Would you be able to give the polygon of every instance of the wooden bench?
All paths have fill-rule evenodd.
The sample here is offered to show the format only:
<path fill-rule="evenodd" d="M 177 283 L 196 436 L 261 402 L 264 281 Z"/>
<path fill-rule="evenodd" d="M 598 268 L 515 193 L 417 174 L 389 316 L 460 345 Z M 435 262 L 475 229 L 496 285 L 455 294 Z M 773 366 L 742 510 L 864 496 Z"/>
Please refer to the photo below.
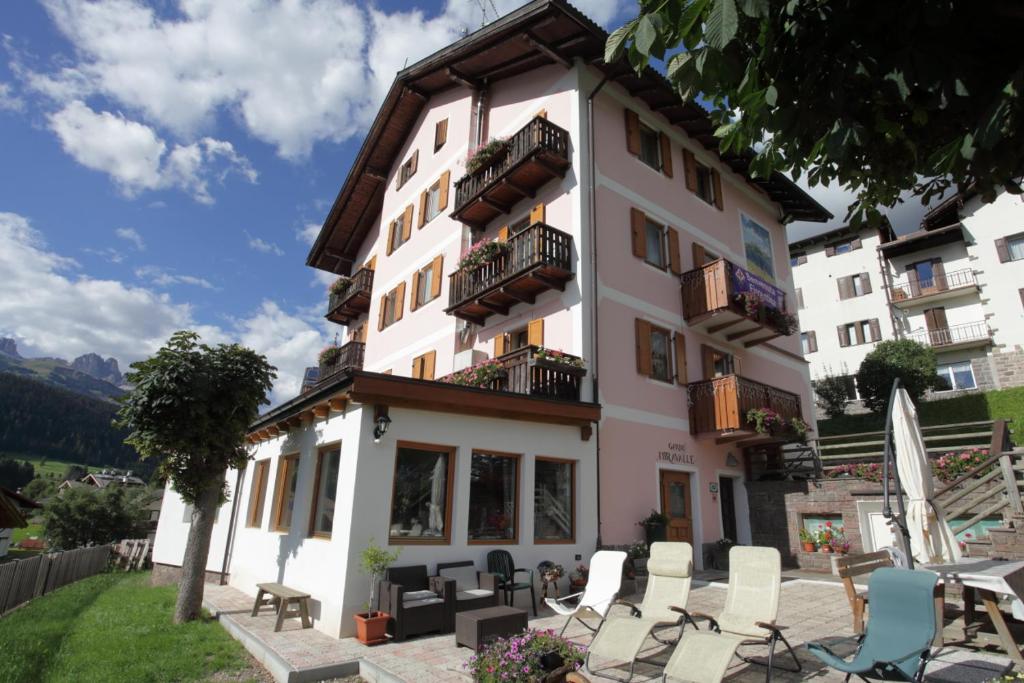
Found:
<path fill-rule="evenodd" d="M 277 616 L 274 631 L 280 631 L 285 618 L 301 617 L 303 629 L 313 627 L 309 615 L 308 602 L 310 595 L 285 586 L 279 583 L 260 583 L 258 587 L 258 591 L 256 599 L 251 615 L 256 618 L 261 608 L 269 604 L 275 606 Z"/>

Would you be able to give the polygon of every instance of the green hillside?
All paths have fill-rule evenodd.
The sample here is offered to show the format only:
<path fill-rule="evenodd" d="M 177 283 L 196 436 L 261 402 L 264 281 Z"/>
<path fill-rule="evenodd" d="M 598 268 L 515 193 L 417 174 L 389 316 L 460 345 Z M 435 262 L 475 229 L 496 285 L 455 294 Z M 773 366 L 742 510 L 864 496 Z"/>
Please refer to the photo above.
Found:
<path fill-rule="evenodd" d="M 93 377 L 70 367 L 62 360 L 50 358 L 20 358 L 0 353 L 0 373 L 8 373 L 27 378 L 37 379 L 75 392 L 109 401 L 122 395 L 124 391 L 110 383 Z"/>

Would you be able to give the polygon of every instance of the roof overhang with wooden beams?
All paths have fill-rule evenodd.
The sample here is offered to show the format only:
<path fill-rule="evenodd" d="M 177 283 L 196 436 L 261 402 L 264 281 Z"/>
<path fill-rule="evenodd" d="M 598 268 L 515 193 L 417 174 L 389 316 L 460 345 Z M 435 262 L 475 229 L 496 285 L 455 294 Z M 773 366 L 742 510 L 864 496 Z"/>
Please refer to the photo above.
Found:
<path fill-rule="evenodd" d="M 603 60 L 607 32 L 563 0 L 535 0 L 398 73 L 372 125 L 338 195 L 306 260 L 309 266 L 344 275 L 350 274 L 360 245 L 380 211 L 390 170 L 430 97 L 457 86 L 477 88 L 554 63 L 570 68 L 577 58 L 592 65 L 708 149 L 718 150 L 718 140 L 713 136 L 714 126 L 705 110 L 695 103 L 684 103 L 667 79 L 651 67 L 638 75 L 625 61 L 608 65 Z M 777 172 L 766 178 L 753 178 L 748 169 L 754 152 L 720 155 L 724 163 L 766 193 L 771 200 L 779 205 L 786 220 L 827 221 L 833 216 L 787 177 Z"/>
<path fill-rule="evenodd" d="M 789 243 L 788 247 L 791 254 L 805 249 L 815 245 L 840 239 L 844 237 L 855 237 L 866 231 L 873 230 L 866 226 L 859 228 L 845 225 L 798 240 Z M 888 218 L 883 217 L 882 223 L 872 231 L 879 233 L 881 244 L 897 239 L 896 235 Z"/>
<path fill-rule="evenodd" d="M 266 413 L 250 426 L 248 442 L 257 443 L 309 425 L 317 418 L 326 418 L 333 412 L 343 412 L 350 403 L 396 407 L 480 417 L 489 417 L 537 423 L 556 424 L 580 427 L 583 440 L 589 440 L 592 425 L 601 419 L 600 404 L 542 398 L 518 394 L 356 370 L 339 374 L 337 381 L 302 395 Z"/>
<path fill-rule="evenodd" d="M 965 240 L 963 228 L 960 222 L 943 227 L 929 230 L 920 230 L 904 235 L 893 241 L 881 245 L 877 248 L 888 258 L 909 254 L 928 248 L 957 242 Z"/>

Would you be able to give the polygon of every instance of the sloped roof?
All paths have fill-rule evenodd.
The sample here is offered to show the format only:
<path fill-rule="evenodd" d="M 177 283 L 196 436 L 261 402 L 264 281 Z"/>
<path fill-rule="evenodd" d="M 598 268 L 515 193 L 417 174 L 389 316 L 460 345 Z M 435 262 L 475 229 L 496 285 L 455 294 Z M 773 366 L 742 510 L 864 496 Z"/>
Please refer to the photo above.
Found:
<path fill-rule="evenodd" d="M 332 272 L 349 275 L 359 246 L 381 208 L 389 171 L 419 116 L 431 96 L 459 85 L 496 82 L 549 64 L 571 65 L 576 57 L 590 63 L 709 150 L 718 150 L 718 140 L 713 136 L 714 126 L 705 110 L 693 102 L 684 103 L 666 78 L 650 66 L 639 75 L 624 61 L 609 65 L 602 60 L 608 33 L 564 0 L 535 0 L 398 73 L 376 117 L 307 258 L 307 265 Z M 765 179 L 754 179 L 749 172 L 753 151 L 720 155 L 723 162 L 779 203 L 787 217 L 797 220 L 826 221 L 833 216 L 789 178 L 777 172 Z"/>

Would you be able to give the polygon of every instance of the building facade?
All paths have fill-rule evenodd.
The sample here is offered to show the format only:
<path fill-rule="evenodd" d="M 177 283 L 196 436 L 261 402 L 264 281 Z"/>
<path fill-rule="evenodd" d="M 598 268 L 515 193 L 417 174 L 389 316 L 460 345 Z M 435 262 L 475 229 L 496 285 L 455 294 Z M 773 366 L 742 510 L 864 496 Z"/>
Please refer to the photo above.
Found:
<path fill-rule="evenodd" d="M 776 459 L 783 434 L 814 422 L 808 366 L 801 356 L 784 224 L 788 219 L 827 220 L 828 213 L 782 176 L 753 180 L 742 155 L 719 156 L 706 113 L 683 103 L 659 74 L 601 62 L 606 33 L 561 0 L 537 0 L 399 73 L 338 195 L 306 263 L 341 276 L 328 301 L 327 319 L 345 326 L 346 343 L 322 359 L 317 385 L 262 417 L 251 434 L 254 461 L 242 473 L 228 472 L 232 512 L 219 515 L 208 569 L 250 594 L 258 581 L 277 580 L 312 593 L 317 627 L 336 635 L 352 632 L 351 615 L 366 601 L 366 578 L 358 573 L 358 553 L 371 540 L 401 549 L 400 565 L 472 560 L 483 570 L 487 551 L 505 547 L 524 568 L 548 559 L 570 568 L 602 545 L 626 545 L 644 536 L 638 522 L 656 509 L 668 517 L 667 537 L 705 547 L 724 537 L 750 542 L 750 528 L 744 483 L 752 470 Z M 179 565 L 189 525 L 180 498 L 166 497 L 153 560 L 167 569 Z M 786 423 L 758 432 L 749 416 L 770 412 Z"/>

